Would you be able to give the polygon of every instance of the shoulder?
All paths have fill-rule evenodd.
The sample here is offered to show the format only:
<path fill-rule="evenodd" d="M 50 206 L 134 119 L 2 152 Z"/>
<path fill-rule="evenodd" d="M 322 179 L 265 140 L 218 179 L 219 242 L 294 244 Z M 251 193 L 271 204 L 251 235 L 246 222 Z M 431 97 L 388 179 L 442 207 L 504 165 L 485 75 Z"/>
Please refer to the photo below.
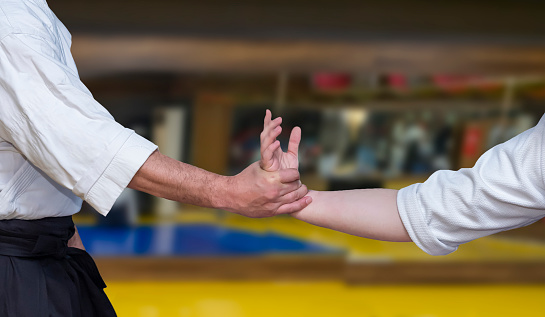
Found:
<path fill-rule="evenodd" d="M 30 37 L 37 38 L 55 45 L 58 41 L 59 35 L 56 26 L 57 19 L 48 7 L 45 1 L 33 0 L 8 0 L 0 2 L 0 40 L 11 34 L 16 34 L 22 37 Z"/>
<path fill-rule="evenodd" d="M 59 27 L 60 22 L 47 7 L 43 8 L 39 7 L 33 8 L 29 8 L 22 5 L 16 6 L 6 6 L 3 0 L 0 4 L 0 39 L 3 49 L 8 50 L 16 49 L 10 44 L 17 43 L 24 44 L 24 47 L 33 51 L 50 59 L 56 60 L 61 63 L 65 64 L 66 60 L 66 55 L 69 50 L 69 32 L 63 27 Z M 7 39 L 16 39 L 16 42 Z M 20 1 L 20 3 L 25 3 L 28 1 Z"/>

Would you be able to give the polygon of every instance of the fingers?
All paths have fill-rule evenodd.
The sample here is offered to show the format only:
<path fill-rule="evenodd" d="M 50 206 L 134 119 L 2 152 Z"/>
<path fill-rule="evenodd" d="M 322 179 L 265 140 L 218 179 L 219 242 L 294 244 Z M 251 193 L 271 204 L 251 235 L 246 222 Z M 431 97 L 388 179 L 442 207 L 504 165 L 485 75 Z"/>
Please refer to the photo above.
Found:
<path fill-rule="evenodd" d="M 273 120 L 271 120 L 271 116 L 272 116 L 271 112 L 267 109 L 264 121 L 264 127 L 260 137 L 260 142 L 261 140 L 262 145 L 267 141 L 267 137 L 269 137 L 272 132 L 282 123 L 282 118 L 280 117 L 276 118 Z M 267 143 L 269 144 L 265 144 L 265 149 L 271 142 Z"/>
<path fill-rule="evenodd" d="M 306 185 L 302 184 L 299 188 L 280 197 L 280 202 L 285 203 L 291 203 L 302 198 L 308 193 L 308 189 Z"/>
<path fill-rule="evenodd" d="M 271 112 L 267 109 L 264 121 L 264 128 L 260 136 L 260 140 L 261 144 L 260 148 L 262 157 L 269 146 L 275 142 L 277 137 L 281 134 L 282 129 L 280 126 L 282 120 L 281 116 L 271 121 Z"/>
<path fill-rule="evenodd" d="M 261 168 L 266 171 L 275 171 L 272 168 L 274 164 L 274 153 L 280 146 L 280 141 L 277 140 L 266 148 L 263 152 L 262 150 L 260 165 Z"/>
<path fill-rule="evenodd" d="M 299 170 L 295 169 L 282 169 L 278 171 L 279 175 L 280 181 L 283 185 L 280 191 L 280 195 L 282 196 L 300 189 L 301 186 Z"/>
<path fill-rule="evenodd" d="M 281 133 L 281 129 L 278 125 L 273 131 L 273 132 L 266 136 L 262 137 L 261 146 L 261 157 L 260 166 L 265 170 L 270 171 L 274 171 L 278 169 L 280 163 L 278 159 L 275 159 L 275 152 L 280 149 L 280 141 L 276 140 L 276 137 Z"/>
<path fill-rule="evenodd" d="M 294 168 L 286 168 L 278 171 L 281 184 L 282 183 L 289 183 L 300 180 L 300 175 L 298 170 Z"/>
<path fill-rule="evenodd" d="M 273 143 L 280 134 L 282 132 L 282 128 L 273 121 L 271 125 L 272 126 L 274 126 L 274 128 L 270 129 L 267 135 L 264 136 L 262 142 L 267 146 Z"/>
<path fill-rule="evenodd" d="M 270 110 L 268 109 L 267 108 L 266 113 L 264 120 L 264 127 L 267 126 L 268 122 L 271 120 L 272 114 Z"/>
<path fill-rule="evenodd" d="M 279 197 L 277 198 L 279 199 L 287 194 L 295 191 L 299 189 L 302 185 L 302 183 L 298 180 L 285 184 L 282 184 L 282 186 L 278 192 Z"/>
<path fill-rule="evenodd" d="M 294 127 L 291 132 L 288 148 L 288 153 L 292 153 L 297 159 L 298 157 L 298 150 L 301 139 L 301 129 L 298 127 Z"/>
<path fill-rule="evenodd" d="M 305 208 L 312 202 L 312 198 L 308 196 L 306 196 L 292 203 L 285 204 L 281 206 L 277 209 L 276 214 L 284 214 L 296 212 L 301 210 Z"/>

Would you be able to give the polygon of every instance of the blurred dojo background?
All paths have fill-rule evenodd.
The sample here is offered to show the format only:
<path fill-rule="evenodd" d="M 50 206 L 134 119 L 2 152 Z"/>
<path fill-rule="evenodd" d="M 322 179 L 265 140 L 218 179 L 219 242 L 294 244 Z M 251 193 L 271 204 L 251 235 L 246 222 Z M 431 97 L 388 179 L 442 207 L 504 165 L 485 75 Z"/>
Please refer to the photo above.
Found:
<path fill-rule="evenodd" d="M 488 149 L 535 125 L 545 110 L 545 1 L 512 1 L 356 1 L 250 0 L 231 2 L 214 0 L 190 1 L 53 0 L 48 4 L 73 34 L 73 53 L 83 82 L 120 123 L 154 141 L 166 155 L 217 173 L 233 176 L 259 157 L 259 137 L 266 108 L 284 119 L 282 141 L 285 147 L 292 126 L 301 126 L 303 133 L 300 154 L 302 180 L 312 189 L 325 190 L 383 187 L 396 189 L 424 180 L 436 170 L 469 167 Z M 456 253 L 442 257 L 430 257 L 413 245 L 371 241 L 311 226 L 286 216 L 264 219 L 249 219 L 226 212 L 173 203 L 127 189 L 105 219 L 86 206 L 75 218 L 86 247 L 95 258 L 108 284 L 107 292 L 121 316 L 545 316 L 545 221 L 463 245 Z"/>

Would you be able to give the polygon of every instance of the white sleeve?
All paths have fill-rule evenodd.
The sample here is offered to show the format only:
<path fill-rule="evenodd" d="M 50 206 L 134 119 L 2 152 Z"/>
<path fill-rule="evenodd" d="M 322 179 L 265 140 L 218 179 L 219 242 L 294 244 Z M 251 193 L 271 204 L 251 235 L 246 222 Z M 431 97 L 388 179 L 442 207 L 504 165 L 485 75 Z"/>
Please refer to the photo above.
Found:
<path fill-rule="evenodd" d="M 526 131 L 510 140 L 491 149 L 481 156 L 473 168 L 467 168 L 456 171 L 438 171 L 422 184 L 414 184 L 398 191 L 397 202 L 400 216 L 412 240 L 424 251 L 433 255 L 444 255 L 455 251 L 459 245 L 481 237 L 502 231 L 529 225 L 545 216 L 545 190 L 543 172 L 545 165 L 543 158 L 545 130 L 545 115 L 535 127 Z"/>
<path fill-rule="evenodd" d="M 154 144 L 118 124 L 106 110 L 96 101 L 74 73 L 61 62 L 48 54 L 50 46 L 36 38 L 28 38 L 18 34 L 11 34 L 0 41 L 0 137 L 11 143 L 31 162 L 59 184 L 67 188 L 86 201 L 102 214 L 106 215 L 117 198 L 144 162 L 156 148 Z"/>

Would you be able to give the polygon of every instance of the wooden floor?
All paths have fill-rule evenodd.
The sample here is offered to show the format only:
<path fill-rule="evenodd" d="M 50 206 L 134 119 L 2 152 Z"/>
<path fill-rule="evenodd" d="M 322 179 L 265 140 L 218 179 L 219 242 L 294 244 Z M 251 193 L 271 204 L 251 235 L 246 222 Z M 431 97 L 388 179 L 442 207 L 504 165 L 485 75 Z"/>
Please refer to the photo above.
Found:
<path fill-rule="evenodd" d="M 508 283 L 545 284 L 545 261 L 511 262 L 430 262 L 351 263 L 342 257 L 312 257 L 306 256 L 272 257 L 211 258 L 100 258 L 96 260 L 103 277 L 112 281 L 282 281 L 315 281 L 334 280 L 348 284 L 404 284 L 415 283 L 419 284 L 462 283 L 491 283 L 495 284 Z"/>

